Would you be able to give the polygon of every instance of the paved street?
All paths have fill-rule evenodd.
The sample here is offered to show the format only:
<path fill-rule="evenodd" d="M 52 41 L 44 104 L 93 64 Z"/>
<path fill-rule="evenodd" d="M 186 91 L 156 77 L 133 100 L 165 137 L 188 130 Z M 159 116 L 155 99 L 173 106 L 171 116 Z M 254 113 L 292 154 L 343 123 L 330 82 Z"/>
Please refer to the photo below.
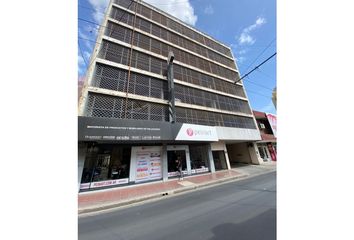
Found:
<path fill-rule="evenodd" d="M 214 240 L 218 239 L 255 240 L 269 240 L 276 239 L 276 172 L 271 172 L 260 176 L 217 186 L 189 193 L 166 198 L 162 200 L 98 215 L 79 218 L 79 239 L 86 240 L 95 240 L 100 239 L 111 240 L 140 239 L 144 240 L 203 239 Z"/>

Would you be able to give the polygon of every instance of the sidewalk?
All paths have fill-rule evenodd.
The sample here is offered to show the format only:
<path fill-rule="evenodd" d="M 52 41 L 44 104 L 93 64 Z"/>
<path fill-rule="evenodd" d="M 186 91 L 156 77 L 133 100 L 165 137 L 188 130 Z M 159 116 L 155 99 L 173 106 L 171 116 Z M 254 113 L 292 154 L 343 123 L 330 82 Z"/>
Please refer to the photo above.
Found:
<path fill-rule="evenodd" d="M 98 190 L 90 192 L 78 193 L 78 213 L 81 214 L 99 211 L 122 206 L 147 200 L 192 190 L 195 189 L 220 183 L 258 175 L 276 170 L 276 163 L 268 163 L 263 165 L 251 165 L 239 164 L 230 170 L 226 170 L 194 176 L 186 176 L 183 181 L 176 179 L 169 180 L 166 182 L 161 182 L 163 181 L 114 188 L 110 189 Z"/>

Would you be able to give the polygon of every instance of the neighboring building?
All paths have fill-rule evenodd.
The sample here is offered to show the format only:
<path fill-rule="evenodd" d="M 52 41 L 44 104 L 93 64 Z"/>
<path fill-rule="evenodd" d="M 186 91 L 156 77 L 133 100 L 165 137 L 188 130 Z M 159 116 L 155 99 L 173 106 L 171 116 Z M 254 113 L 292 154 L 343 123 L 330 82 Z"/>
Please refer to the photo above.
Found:
<path fill-rule="evenodd" d="M 244 90 L 242 82 L 234 83 L 240 77 L 230 48 L 166 13 L 146 3 L 127 0 L 115 0 L 110 3 L 96 42 L 79 106 L 79 177 L 80 189 L 96 188 L 124 184 L 131 184 L 155 180 L 166 180 L 176 176 L 175 160 L 180 157 L 183 161 L 183 169 L 187 175 L 197 174 L 230 168 L 233 162 L 253 162 L 257 160 L 253 147 L 250 143 L 261 139 L 249 102 Z M 170 51 L 174 53 L 172 82 L 167 80 L 168 57 Z M 173 116 L 173 103 L 175 99 L 175 123 Z M 174 89 L 175 98 L 171 98 Z"/>
<path fill-rule="evenodd" d="M 260 132 L 262 140 L 261 141 L 257 141 L 255 145 L 257 146 L 258 153 L 257 154 L 259 158 L 259 163 L 265 162 L 276 161 L 277 156 L 276 139 L 276 132 L 277 128 L 276 125 L 276 121 L 277 119 L 275 115 L 268 113 L 261 112 L 257 111 L 253 111 L 253 113 L 256 119 Z"/>

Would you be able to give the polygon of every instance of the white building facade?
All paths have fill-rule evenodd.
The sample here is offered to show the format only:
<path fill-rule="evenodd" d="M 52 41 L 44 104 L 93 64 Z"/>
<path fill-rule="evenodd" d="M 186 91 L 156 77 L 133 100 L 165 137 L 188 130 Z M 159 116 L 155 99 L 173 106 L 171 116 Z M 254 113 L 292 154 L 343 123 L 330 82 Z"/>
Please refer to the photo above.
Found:
<path fill-rule="evenodd" d="M 166 13 L 142 1 L 114 0 L 110 4 L 98 36 L 79 103 L 79 191 L 155 181 L 165 181 L 176 176 L 176 159 L 182 159 L 182 167 L 186 176 L 232 168 L 232 162 L 254 162 L 253 150 L 250 143 L 261 139 L 260 134 L 247 97 L 242 82 L 234 83 L 240 76 L 230 48 Z M 171 51 L 174 55 L 172 77 L 172 83 L 168 81 L 168 55 Z"/>

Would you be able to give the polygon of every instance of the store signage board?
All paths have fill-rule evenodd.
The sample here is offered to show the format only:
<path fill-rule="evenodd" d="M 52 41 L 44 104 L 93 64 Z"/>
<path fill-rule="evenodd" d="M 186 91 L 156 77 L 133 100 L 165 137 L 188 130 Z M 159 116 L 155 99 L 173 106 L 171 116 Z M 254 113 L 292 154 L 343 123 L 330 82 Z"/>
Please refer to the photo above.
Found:
<path fill-rule="evenodd" d="M 218 141 L 217 133 L 215 127 L 201 125 L 189 124 L 183 124 L 177 135 L 175 140 L 194 141 Z"/>
<path fill-rule="evenodd" d="M 271 113 L 266 113 L 267 118 L 269 123 L 270 123 L 273 133 L 273 134 L 276 138 L 277 134 L 277 119 L 276 115 L 270 114 Z"/>
<path fill-rule="evenodd" d="M 172 127 L 171 123 L 167 122 L 150 121 L 144 120 L 122 119 L 99 118 L 95 117 L 84 117 L 78 116 L 78 137 L 79 141 L 113 141 L 117 142 L 136 141 L 148 141 L 173 140 L 175 137 L 173 129 L 181 126 L 183 124 L 177 123 Z"/>

